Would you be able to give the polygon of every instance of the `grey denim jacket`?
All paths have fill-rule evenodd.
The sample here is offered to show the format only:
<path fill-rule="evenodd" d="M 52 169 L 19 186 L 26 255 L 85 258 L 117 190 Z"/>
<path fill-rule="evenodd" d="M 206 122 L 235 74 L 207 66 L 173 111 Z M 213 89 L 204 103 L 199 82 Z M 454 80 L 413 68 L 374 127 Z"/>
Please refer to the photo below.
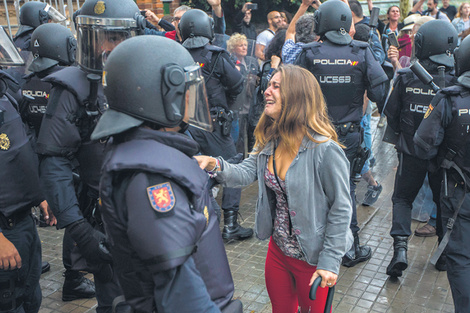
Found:
<path fill-rule="evenodd" d="M 285 177 L 288 206 L 292 223 L 292 230 L 295 234 L 308 263 L 322 269 L 338 274 L 342 257 L 352 246 L 353 238 L 349 227 L 352 214 L 352 207 L 349 190 L 349 163 L 342 148 L 338 144 L 331 140 L 318 144 L 305 137 L 297 155 L 291 164 Z M 273 153 L 273 143 L 269 142 L 259 154 L 252 154 L 240 164 L 230 164 L 220 158 L 222 171 L 218 172 L 217 179 L 224 187 L 239 187 L 246 186 L 258 179 L 259 192 L 256 209 L 255 222 L 255 233 L 259 239 L 267 239 L 272 235 L 275 216 L 276 202 L 274 193 L 265 186 L 264 177 L 268 157 Z M 322 141 L 328 139 L 324 136 L 314 135 L 315 140 Z"/>

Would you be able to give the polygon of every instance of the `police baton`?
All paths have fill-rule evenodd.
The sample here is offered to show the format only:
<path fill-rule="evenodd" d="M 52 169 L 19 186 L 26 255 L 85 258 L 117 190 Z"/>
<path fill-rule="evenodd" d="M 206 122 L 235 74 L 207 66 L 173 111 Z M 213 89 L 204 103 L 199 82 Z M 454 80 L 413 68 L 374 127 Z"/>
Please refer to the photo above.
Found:
<path fill-rule="evenodd" d="M 328 313 L 331 312 L 331 308 L 332 306 L 335 289 L 335 285 L 334 285 L 330 287 L 329 288 L 325 306 L 324 313 Z M 317 290 L 320 285 L 322 280 L 322 276 L 318 276 L 313 283 L 310 290 L 309 297 L 312 301 L 316 299 L 316 294 Z"/>
<path fill-rule="evenodd" d="M 414 74 L 418 77 L 423 84 L 431 86 L 436 93 L 440 90 L 439 86 L 434 83 L 432 75 L 428 73 L 424 67 L 418 62 L 420 61 L 417 61 L 412 64 L 410 68 Z"/>

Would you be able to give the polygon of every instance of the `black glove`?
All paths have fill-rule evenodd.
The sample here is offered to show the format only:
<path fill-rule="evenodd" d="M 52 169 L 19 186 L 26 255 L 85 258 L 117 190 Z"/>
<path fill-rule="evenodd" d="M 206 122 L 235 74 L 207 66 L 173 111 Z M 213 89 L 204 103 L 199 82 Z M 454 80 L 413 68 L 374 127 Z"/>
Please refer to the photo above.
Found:
<path fill-rule="evenodd" d="M 99 264 L 103 262 L 108 263 L 112 263 L 112 258 L 110 253 L 106 245 L 106 235 L 103 233 L 96 230 L 84 219 L 71 223 L 67 228 L 73 240 L 75 241 L 80 252 L 89 264 Z"/>

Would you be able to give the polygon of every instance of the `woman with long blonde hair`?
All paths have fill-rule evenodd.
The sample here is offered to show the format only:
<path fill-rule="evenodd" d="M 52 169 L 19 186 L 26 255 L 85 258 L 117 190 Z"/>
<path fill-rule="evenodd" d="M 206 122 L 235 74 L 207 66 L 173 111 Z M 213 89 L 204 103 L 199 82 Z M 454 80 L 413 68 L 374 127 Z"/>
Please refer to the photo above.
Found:
<path fill-rule="evenodd" d="M 258 180 L 259 195 L 256 210 L 255 230 L 259 239 L 270 239 L 265 268 L 266 285 L 274 313 L 296 312 L 299 306 L 301 312 L 323 312 L 328 289 L 336 283 L 342 257 L 352 245 L 352 235 L 349 228 L 352 212 L 349 191 L 349 163 L 337 139 L 337 135 L 327 113 L 324 99 L 318 82 L 310 72 L 297 66 L 287 65 L 279 68 L 273 75 L 265 92 L 265 109 L 255 131 L 256 142 L 254 152 L 240 164 L 230 164 L 221 158 L 214 158 L 206 156 L 195 156 L 200 166 L 214 176 L 224 186 L 239 187 L 248 185 Z M 319 275 L 323 279 L 314 301 L 309 299 L 310 286 Z"/>

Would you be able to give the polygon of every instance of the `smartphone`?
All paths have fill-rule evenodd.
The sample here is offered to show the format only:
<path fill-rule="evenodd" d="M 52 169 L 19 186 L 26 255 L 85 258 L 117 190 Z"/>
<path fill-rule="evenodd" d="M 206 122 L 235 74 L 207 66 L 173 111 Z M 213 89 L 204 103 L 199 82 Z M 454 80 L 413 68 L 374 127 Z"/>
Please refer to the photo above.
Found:
<path fill-rule="evenodd" d="M 389 45 L 394 46 L 397 48 L 399 48 L 399 45 L 397 37 L 395 33 L 394 32 L 390 32 L 388 35 L 388 39 Z"/>
<path fill-rule="evenodd" d="M 141 10 L 140 12 L 142 16 L 146 17 L 146 11 L 145 10 Z"/>
<path fill-rule="evenodd" d="M 258 8 L 258 4 L 256 3 L 251 3 L 253 4 L 248 4 L 246 7 L 247 10 L 257 10 Z"/>

